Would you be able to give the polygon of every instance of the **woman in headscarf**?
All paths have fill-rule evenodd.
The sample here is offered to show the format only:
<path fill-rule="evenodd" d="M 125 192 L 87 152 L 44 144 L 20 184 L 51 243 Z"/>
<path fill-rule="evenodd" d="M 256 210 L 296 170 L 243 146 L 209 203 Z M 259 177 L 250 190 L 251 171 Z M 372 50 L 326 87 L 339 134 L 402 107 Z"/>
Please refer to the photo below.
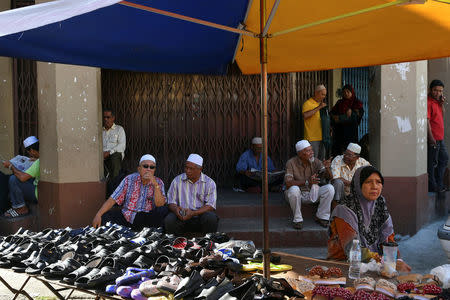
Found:
<path fill-rule="evenodd" d="M 363 107 L 363 103 L 358 99 L 357 99 L 353 88 L 349 83 L 342 88 L 342 99 L 338 100 L 330 112 L 331 116 L 333 131 L 333 155 L 341 155 L 349 143 L 358 143 L 358 127 L 361 121 L 364 112 Z"/>
<path fill-rule="evenodd" d="M 357 169 L 354 175 L 351 184 L 351 192 L 344 200 L 344 204 L 336 206 L 332 213 L 328 244 L 328 259 L 343 260 L 347 260 L 353 239 L 359 239 L 362 250 L 362 261 L 369 261 L 372 257 L 378 260 L 382 252 L 382 248 L 381 244 L 385 242 L 394 242 L 394 232 L 392 220 L 387 208 L 385 199 L 381 194 L 384 180 L 380 172 L 375 168 L 371 166 L 367 166 Z M 400 259 L 397 262 L 397 270 L 402 271 L 411 271 L 410 267 Z"/>

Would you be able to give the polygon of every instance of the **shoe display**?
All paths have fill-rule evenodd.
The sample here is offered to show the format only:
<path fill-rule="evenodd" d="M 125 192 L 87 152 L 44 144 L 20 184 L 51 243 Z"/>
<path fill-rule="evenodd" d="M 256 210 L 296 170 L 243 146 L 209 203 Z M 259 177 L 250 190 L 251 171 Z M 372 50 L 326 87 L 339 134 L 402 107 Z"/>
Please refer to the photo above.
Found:
<path fill-rule="evenodd" d="M 147 299 L 158 300 L 181 299 L 203 299 L 214 300 L 230 298 L 249 299 L 258 293 L 254 278 L 244 274 L 250 266 L 259 271 L 262 265 L 262 252 L 256 249 L 252 241 L 233 240 L 227 234 L 219 232 L 209 233 L 199 238 L 178 237 L 172 234 L 164 234 L 162 228 L 144 228 L 139 232 L 134 232 L 129 228 L 108 222 L 106 225 L 95 228 L 88 226 L 77 229 L 53 229 L 49 228 L 37 233 L 20 228 L 15 234 L 0 238 L 0 267 L 9 268 L 17 272 L 25 272 L 31 275 L 42 276 L 50 280 L 59 280 L 63 283 L 76 286 L 81 289 L 100 291 L 106 295 L 116 295 L 129 299 Z M 271 283 L 274 287 L 282 290 L 286 296 L 298 296 L 282 281 Z M 276 265 L 271 264 L 271 270 L 276 271 L 288 270 L 290 266 L 278 264 L 280 259 L 275 259 Z"/>

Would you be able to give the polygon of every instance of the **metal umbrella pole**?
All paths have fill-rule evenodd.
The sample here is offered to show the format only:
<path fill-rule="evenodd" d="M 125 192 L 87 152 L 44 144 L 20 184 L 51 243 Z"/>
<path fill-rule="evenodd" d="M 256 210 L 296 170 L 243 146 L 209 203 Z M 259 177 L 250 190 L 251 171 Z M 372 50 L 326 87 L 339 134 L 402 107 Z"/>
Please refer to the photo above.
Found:
<path fill-rule="evenodd" d="M 266 0 L 260 0 L 260 30 L 261 34 L 259 38 L 260 40 L 260 52 L 261 74 L 261 122 L 262 148 L 262 184 L 263 206 L 263 266 L 264 264 L 263 272 L 264 278 L 270 278 L 270 259 L 269 236 L 269 228 L 268 224 L 269 220 L 268 211 L 268 176 L 267 155 L 268 149 L 267 140 L 268 142 L 267 125 L 268 114 L 267 111 L 267 36 L 262 34 L 264 31 L 266 25 L 265 16 L 265 10 Z"/>

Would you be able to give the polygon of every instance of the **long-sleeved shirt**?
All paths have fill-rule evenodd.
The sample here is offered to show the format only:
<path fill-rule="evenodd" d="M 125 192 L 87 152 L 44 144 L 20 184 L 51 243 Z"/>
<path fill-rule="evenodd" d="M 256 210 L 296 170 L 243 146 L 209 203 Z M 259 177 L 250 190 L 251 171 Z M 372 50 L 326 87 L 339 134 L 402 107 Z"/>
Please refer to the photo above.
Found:
<path fill-rule="evenodd" d="M 249 149 L 243 153 L 240 157 L 236 166 L 236 171 L 238 172 L 245 171 L 253 169 L 255 169 L 259 171 L 262 171 L 262 154 L 260 155 L 258 163 L 256 160 L 253 151 Z M 268 171 L 271 172 L 275 170 L 274 164 L 273 163 L 270 157 L 268 157 Z"/>
<path fill-rule="evenodd" d="M 216 208 L 216 201 L 217 195 L 215 182 L 209 177 L 202 173 L 201 174 L 199 179 L 194 183 L 188 179 L 186 174 L 184 173 L 174 178 L 167 194 L 168 200 L 168 204 L 175 204 L 183 208 L 188 208 L 192 210 L 197 210 L 206 205 Z"/>
<path fill-rule="evenodd" d="M 110 129 L 103 128 L 103 151 L 109 151 L 111 155 L 116 152 L 121 153 L 123 159 L 126 146 L 126 136 L 123 127 L 114 123 Z"/>

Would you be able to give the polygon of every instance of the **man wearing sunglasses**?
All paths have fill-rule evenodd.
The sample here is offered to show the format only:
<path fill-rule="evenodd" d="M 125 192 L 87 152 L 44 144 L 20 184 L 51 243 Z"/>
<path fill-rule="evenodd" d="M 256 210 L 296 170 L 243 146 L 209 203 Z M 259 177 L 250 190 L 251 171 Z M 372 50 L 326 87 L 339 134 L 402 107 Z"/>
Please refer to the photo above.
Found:
<path fill-rule="evenodd" d="M 129 227 L 134 230 L 138 231 L 145 227 L 162 227 L 164 218 L 167 213 L 167 209 L 164 205 L 166 200 L 163 181 L 159 178 L 154 176 L 156 168 L 156 160 L 151 154 L 146 154 L 141 157 L 137 171 L 139 171 L 125 177 L 110 197 L 99 210 L 92 221 L 92 226 L 97 227 L 105 224 L 109 221 L 110 222 Z M 122 210 L 110 210 L 116 203 L 120 206 Z"/>
<path fill-rule="evenodd" d="M 115 124 L 115 116 L 114 112 L 110 109 L 104 109 L 103 114 L 103 131 L 102 135 L 103 139 L 103 146 L 104 168 L 105 174 L 110 180 L 118 176 L 121 168 L 121 164 L 123 159 L 126 146 L 126 137 L 124 129 L 119 125 Z"/>
<path fill-rule="evenodd" d="M 216 232 L 218 225 L 218 218 L 215 212 L 217 195 L 215 182 L 209 177 L 202 173 L 203 158 L 197 154 L 190 154 L 185 164 L 185 173 L 177 176 L 171 183 L 168 193 L 168 201 L 170 213 L 166 217 L 164 221 L 166 233 L 180 234 L 184 232 L 201 232 L 203 233 Z"/>

